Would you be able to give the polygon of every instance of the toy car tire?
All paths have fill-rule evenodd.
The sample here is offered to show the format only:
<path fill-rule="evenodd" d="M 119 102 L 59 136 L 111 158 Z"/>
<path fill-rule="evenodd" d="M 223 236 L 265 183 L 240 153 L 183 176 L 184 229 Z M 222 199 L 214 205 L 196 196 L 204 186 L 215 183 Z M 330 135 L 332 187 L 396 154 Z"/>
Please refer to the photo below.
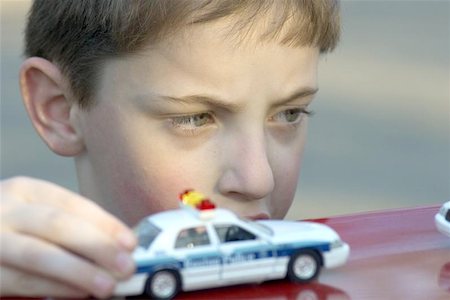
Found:
<path fill-rule="evenodd" d="M 171 299 L 179 292 L 181 284 L 179 275 L 176 271 L 170 270 L 161 270 L 156 272 L 150 277 L 148 279 L 146 283 L 145 292 L 151 299 Z"/>
<path fill-rule="evenodd" d="M 306 250 L 295 253 L 291 258 L 289 262 L 288 267 L 287 277 L 293 282 L 308 282 L 314 280 L 319 274 L 321 265 L 320 260 L 321 262 L 320 256 L 314 251 L 310 250 Z"/>

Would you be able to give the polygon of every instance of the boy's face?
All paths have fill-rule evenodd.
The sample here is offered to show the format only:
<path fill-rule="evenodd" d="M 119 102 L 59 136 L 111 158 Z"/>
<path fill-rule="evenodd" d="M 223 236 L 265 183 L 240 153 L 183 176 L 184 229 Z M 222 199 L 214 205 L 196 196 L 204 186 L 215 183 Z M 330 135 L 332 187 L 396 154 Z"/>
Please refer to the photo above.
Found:
<path fill-rule="evenodd" d="M 317 84 L 316 77 L 319 52 L 317 48 L 283 46 L 277 41 L 240 43 L 231 37 L 225 38 L 219 33 L 224 25 L 220 22 L 191 26 L 182 34 L 131 56 L 106 62 L 96 97 L 97 103 L 87 112 L 78 111 L 74 114 L 83 136 L 86 150 L 76 159 L 81 193 L 97 201 L 131 225 L 148 214 L 178 206 L 178 194 L 186 189 L 193 188 L 203 193 L 219 206 L 228 208 L 243 216 L 283 218 L 290 206 L 296 189 L 305 136 L 307 117 L 304 112 L 312 100 Z"/>

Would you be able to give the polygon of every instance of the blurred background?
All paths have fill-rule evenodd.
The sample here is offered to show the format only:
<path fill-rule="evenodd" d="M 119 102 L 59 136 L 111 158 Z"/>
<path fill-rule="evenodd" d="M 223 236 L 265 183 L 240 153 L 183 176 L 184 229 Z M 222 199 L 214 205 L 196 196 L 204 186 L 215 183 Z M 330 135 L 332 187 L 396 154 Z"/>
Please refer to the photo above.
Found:
<path fill-rule="evenodd" d="M 310 121 L 307 146 L 299 185 L 294 204 L 286 218 L 297 219 L 332 216 L 365 211 L 439 204 L 450 200 L 450 1 L 342 1 L 343 32 L 341 42 L 335 52 L 324 57 L 320 67 L 320 92 L 312 107 L 315 114 Z M 24 20 L 30 4 L 28 0 L 0 0 L 1 50 L 1 133 L 1 179 L 17 175 L 26 175 L 49 180 L 76 191 L 76 178 L 72 160 L 54 155 L 36 135 L 22 105 L 18 83 L 18 72 L 21 61 Z"/>

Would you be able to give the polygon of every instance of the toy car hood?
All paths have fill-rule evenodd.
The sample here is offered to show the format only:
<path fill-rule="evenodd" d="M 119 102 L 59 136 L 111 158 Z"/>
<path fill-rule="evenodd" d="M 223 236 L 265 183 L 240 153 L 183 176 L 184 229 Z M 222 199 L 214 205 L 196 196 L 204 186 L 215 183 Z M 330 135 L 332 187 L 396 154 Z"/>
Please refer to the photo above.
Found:
<path fill-rule="evenodd" d="M 340 239 L 339 235 L 332 229 L 327 226 L 321 224 L 310 222 L 293 222 L 295 221 L 290 222 L 274 220 L 262 220 L 257 222 L 264 225 L 269 228 L 273 231 L 273 239 L 276 241 L 281 242 L 285 240 L 288 241 L 298 238 L 302 240 L 327 241 L 332 241 Z"/>

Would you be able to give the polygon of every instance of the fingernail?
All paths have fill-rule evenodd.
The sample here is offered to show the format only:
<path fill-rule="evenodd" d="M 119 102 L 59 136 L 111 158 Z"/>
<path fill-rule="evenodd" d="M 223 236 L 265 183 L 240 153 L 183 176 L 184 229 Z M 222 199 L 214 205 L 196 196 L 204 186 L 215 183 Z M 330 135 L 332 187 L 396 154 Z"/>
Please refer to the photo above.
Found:
<path fill-rule="evenodd" d="M 125 252 L 122 252 L 118 254 L 116 258 L 116 264 L 117 270 L 123 274 L 128 274 L 134 267 L 134 262 L 129 254 Z"/>
<path fill-rule="evenodd" d="M 120 232 L 117 237 L 118 241 L 121 245 L 127 249 L 131 250 L 132 249 L 135 247 L 137 242 L 135 236 L 130 233 L 126 232 Z"/>
<path fill-rule="evenodd" d="M 115 285 L 115 281 L 111 278 L 108 276 L 104 274 L 97 274 L 94 278 L 94 284 L 96 288 L 95 294 L 98 296 L 103 297 L 112 293 L 113 289 Z"/>

